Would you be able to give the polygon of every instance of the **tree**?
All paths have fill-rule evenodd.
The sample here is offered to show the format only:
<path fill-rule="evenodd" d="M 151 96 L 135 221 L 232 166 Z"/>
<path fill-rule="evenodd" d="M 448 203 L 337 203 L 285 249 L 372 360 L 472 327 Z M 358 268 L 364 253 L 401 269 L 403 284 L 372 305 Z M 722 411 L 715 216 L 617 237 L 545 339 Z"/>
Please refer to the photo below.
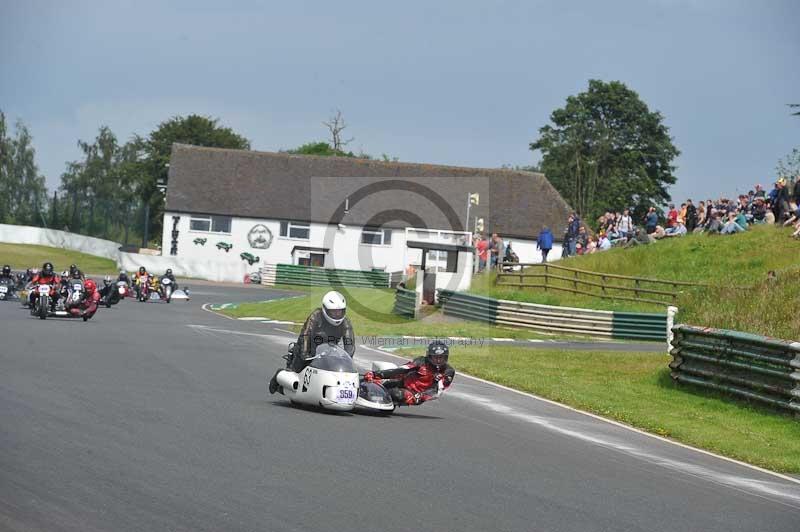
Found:
<path fill-rule="evenodd" d="M 181 143 L 209 147 L 249 150 L 251 145 L 248 140 L 231 129 L 220 125 L 218 119 L 193 114 L 186 117 L 177 116 L 163 122 L 144 139 L 137 139 L 142 144 L 143 156 L 141 168 L 143 177 L 135 191 L 148 207 L 150 224 L 152 228 L 151 234 L 160 239 L 163 205 L 163 196 L 158 190 L 158 185 L 167 185 L 168 177 L 168 164 L 173 143 Z"/>
<path fill-rule="evenodd" d="M 352 151 L 346 152 L 334 150 L 329 143 L 322 141 L 317 142 L 310 142 L 293 149 L 285 150 L 286 153 L 301 155 L 327 156 L 356 158 L 363 159 L 373 159 L 370 155 L 362 152 L 358 154 L 354 154 Z"/>
<path fill-rule="evenodd" d="M 35 159 L 35 151 L 32 144 L 32 136 L 23 122 L 19 119 L 15 125 L 15 134 L 13 138 L 8 136 L 5 116 L 0 110 L 0 223 L 40 225 L 45 221 L 42 211 L 47 209 L 45 178 L 39 174 Z"/>
<path fill-rule="evenodd" d="M 343 148 L 348 144 L 354 140 L 354 137 L 344 141 L 341 136 L 343 130 L 347 127 L 341 112 L 338 108 L 335 115 L 330 118 L 328 122 L 322 122 L 328 129 L 331 135 L 331 141 L 330 143 L 334 152 L 343 152 Z"/>
<path fill-rule="evenodd" d="M 529 146 L 531 150 L 539 150 L 542 154 L 540 168 L 563 197 L 583 216 L 593 219 L 607 210 L 634 209 L 636 213 L 645 213 L 648 207 L 664 205 L 671 199 L 666 187 L 675 183 L 673 160 L 681 153 L 674 145 L 660 113 L 651 111 L 635 92 L 619 81 L 606 82 L 590 79 L 588 90 L 577 95 L 568 97 L 565 107 L 554 110 L 551 116 L 552 125 L 546 125 L 539 130 L 540 137 Z"/>
<path fill-rule="evenodd" d="M 791 153 L 782 159 L 779 160 L 776 166 L 776 172 L 779 177 L 789 178 L 797 176 L 800 176 L 800 148 L 794 148 Z"/>

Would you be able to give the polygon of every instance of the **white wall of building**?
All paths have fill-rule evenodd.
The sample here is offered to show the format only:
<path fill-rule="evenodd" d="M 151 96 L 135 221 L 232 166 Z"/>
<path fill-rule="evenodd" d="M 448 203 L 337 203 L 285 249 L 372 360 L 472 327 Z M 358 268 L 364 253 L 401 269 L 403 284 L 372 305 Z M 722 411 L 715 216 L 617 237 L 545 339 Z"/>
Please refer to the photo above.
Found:
<path fill-rule="evenodd" d="M 518 256 L 521 263 L 538 263 L 542 262 L 541 251 L 536 248 L 536 240 L 531 240 L 511 239 L 511 247 Z M 562 248 L 561 244 L 554 242 L 551 250 L 548 255 L 548 262 L 552 262 L 561 259 Z"/>
<path fill-rule="evenodd" d="M 285 264 L 296 263 L 296 258 L 291 255 L 295 246 L 329 249 L 323 266 L 329 268 L 362 270 L 379 269 L 389 272 L 405 271 L 408 264 L 420 265 L 421 261 L 421 249 L 407 249 L 407 240 L 442 242 L 450 244 L 457 243 L 458 235 L 417 232 L 400 229 L 392 229 L 391 244 L 374 245 L 362 243 L 362 226 L 336 226 L 311 222 L 308 240 L 280 236 L 280 221 L 232 217 L 229 233 L 225 233 L 190 230 L 191 215 L 167 212 L 164 218 L 164 228 L 162 246 L 163 258 L 187 265 L 201 261 L 211 261 L 218 264 L 216 271 L 232 269 L 243 273 L 254 271 L 264 264 Z M 470 284 L 470 276 L 441 273 L 441 279 L 437 278 L 437 287 L 466 291 Z M 266 227 L 272 235 L 268 249 L 253 248 L 247 236 L 253 228 L 260 225 Z M 467 253 L 460 253 L 459 272 L 472 272 L 472 255 Z M 173 216 L 178 216 L 177 229 L 178 233 L 177 254 L 170 257 L 173 226 Z M 239 256 L 244 251 L 260 258 L 258 262 L 251 266 Z M 218 242 L 232 244 L 232 249 L 227 252 L 216 247 Z M 193 243 L 198 238 L 207 239 L 204 245 Z"/>
<path fill-rule="evenodd" d="M 232 217 L 230 233 L 190 231 L 190 215 L 167 212 L 164 218 L 162 252 L 165 257 L 169 256 L 172 238 L 173 216 L 179 216 L 177 258 L 187 259 L 215 260 L 233 263 L 248 264 L 239 257 L 245 251 L 261 259 L 249 269 L 256 270 L 261 264 L 292 264 L 292 248 L 299 246 L 329 249 L 324 266 L 330 268 L 365 270 L 376 268 L 391 272 L 404 270 L 408 260 L 412 263 L 419 263 L 421 256 L 419 250 L 411 250 L 409 255 L 406 251 L 406 232 L 401 229 L 393 229 L 390 245 L 361 244 L 362 230 L 361 226 L 346 226 L 339 228 L 326 224 L 310 223 L 310 239 L 299 239 L 280 236 L 280 221 Z M 271 245 L 266 249 L 253 248 L 248 240 L 247 234 L 258 224 L 268 228 L 272 236 Z M 234 245 L 229 252 L 216 248 L 218 241 Z M 204 245 L 193 243 L 198 238 L 208 239 Z M 420 235 L 412 235 L 416 240 Z"/>

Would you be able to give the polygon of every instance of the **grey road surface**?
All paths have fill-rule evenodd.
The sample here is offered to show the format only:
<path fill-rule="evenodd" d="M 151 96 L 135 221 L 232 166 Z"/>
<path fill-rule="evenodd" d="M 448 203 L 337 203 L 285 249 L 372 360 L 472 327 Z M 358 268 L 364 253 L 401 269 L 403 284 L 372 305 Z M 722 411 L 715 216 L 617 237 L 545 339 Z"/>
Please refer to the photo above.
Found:
<path fill-rule="evenodd" d="M 198 286 L 192 302 L 165 304 L 125 301 L 110 310 L 102 309 L 91 322 L 34 319 L 13 303 L 0 304 L 0 530 L 37 531 L 343 531 L 357 530 L 406 531 L 800 531 L 800 484 L 651 437 L 531 397 L 459 375 L 444 399 L 388 417 L 329 414 L 290 406 L 286 398 L 266 394 L 266 379 L 279 366 L 289 335 L 268 325 L 227 319 L 202 310 L 201 303 L 267 299 L 277 294 L 261 288 Z M 363 366 L 376 359 L 393 360 L 392 355 L 360 346 L 355 357 Z"/>

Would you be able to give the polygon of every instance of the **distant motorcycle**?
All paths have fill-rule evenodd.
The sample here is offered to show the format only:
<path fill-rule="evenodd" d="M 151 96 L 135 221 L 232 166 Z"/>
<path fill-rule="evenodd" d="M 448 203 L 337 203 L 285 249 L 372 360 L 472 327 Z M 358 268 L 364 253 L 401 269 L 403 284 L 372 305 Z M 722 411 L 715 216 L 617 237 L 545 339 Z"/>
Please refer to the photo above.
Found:
<path fill-rule="evenodd" d="M 160 290 L 162 299 L 166 301 L 166 303 L 170 303 L 174 289 L 171 279 L 167 277 L 162 277 L 160 280 Z"/>
<path fill-rule="evenodd" d="M 72 279 L 69 283 L 67 290 L 68 290 L 65 305 L 70 306 L 76 305 L 82 302 L 85 294 L 83 281 L 79 279 Z"/>
<path fill-rule="evenodd" d="M 55 311 L 52 304 L 52 295 L 53 287 L 49 285 L 44 284 L 42 285 L 34 285 L 31 290 L 35 291 L 38 295 L 31 310 L 31 314 L 38 317 L 43 320 L 52 315 L 55 315 Z"/>
<path fill-rule="evenodd" d="M 149 301 L 150 293 L 150 285 L 151 279 L 149 275 L 144 275 L 137 278 L 138 296 L 138 301 L 143 302 Z"/>
<path fill-rule="evenodd" d="M 116 289 L 118 293 L 120 299 L 123 299 L 127 297 L 134 297 L 134 294 L 129 285 L 126 281 L 117 281 L 116 285 Z"/>
<path fill-rule="evenodd" d="M 0 301 L 14 300 L 18 298 L 17 294 L 16 285 L 14 279 L 8 278 L 2 278 L 0 281 Z"/>
<path fill-rule="evenodd" d="M 120 301 L 121 295 L 116 285 L 111 280 L 103 280 L 103 287 L 99 291 L 101 298 L 100 303 L 109 308 Z M 123 293 L 124 295 L 124 288 Z"/>

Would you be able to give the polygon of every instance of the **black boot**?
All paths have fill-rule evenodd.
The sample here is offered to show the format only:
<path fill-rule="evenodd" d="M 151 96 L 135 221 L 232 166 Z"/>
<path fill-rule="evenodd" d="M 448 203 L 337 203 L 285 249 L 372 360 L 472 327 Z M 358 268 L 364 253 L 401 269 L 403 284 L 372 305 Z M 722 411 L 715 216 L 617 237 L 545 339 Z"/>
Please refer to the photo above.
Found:
<path fill-rule="evenodd" d="M 268 386 L 270 394 L 273 394 L 277 392 L 280 387 L 280 386 L 277 380 L 277 376 L 279 372 L 284 370 L 279 369 L 276 372 L 270 380 Z"/>

